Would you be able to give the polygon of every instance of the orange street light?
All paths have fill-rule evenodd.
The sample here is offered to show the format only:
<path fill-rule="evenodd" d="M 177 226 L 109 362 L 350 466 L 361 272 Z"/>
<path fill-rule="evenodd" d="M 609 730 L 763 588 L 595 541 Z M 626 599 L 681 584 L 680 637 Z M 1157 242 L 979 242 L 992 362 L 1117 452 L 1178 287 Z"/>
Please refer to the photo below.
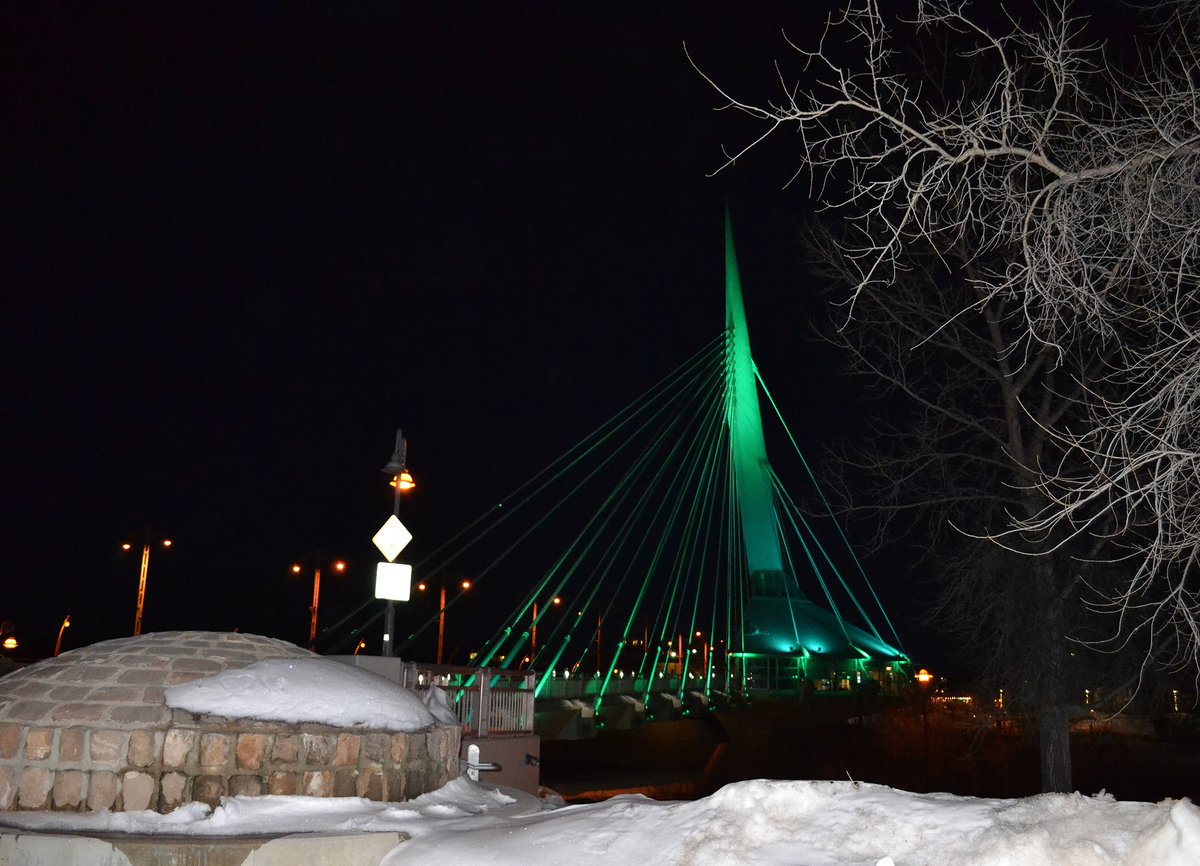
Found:
<path fill-rule="evenodd" d="M 7 650 L 12 650 L 18 648 L 18 641 L 14 636 L 10 635 L 3 639 L 3 648 Z"/>
<path fill-rule="evenodd" d="M 148 574 L 151 544 L 148 537 L 144 542 L 140 567 L 139 580 L 133 636 L 137 636 L 141 634 L 142 621 L 146 586 Z M 173 543 L 171 539 L 162 539 L 160 543 L 165 548 L 170 548 Z M 121 544 L 121 550 L 128 551 L 132 549 L 132 543 L 125 542 Z"/>
<path fill-rule="evenodd" d="M 539 619 L 538 610 L 538 604 L 536 600 L 533 603 L 531 634 L 531 655 L 536 657 L 537 649 L 537 627 Z M 562 601 L 561 597 L 555 596 L 550 603 L 553 605 L 561 605 Z"/>
<path fill-rule="evenodd" d="M 410 472 L 405 470 L 393 477 L 389 483 L 393 488 L 397 488 L 401 492 L 406 492 L 416 487 L 415 482 Z"/>
<path fill-rule="evenodd" d="M 313 598 L 310 610 L 311 614 L 309 642 L 309 649 L 315 652 L 315 641 L 316 637 L 320 587 L 321 566 L 319 563 L 314 569 L 313 592 Z M 339 573 L 344 573 L 348 565 L 342 560 L 336 560 L 331 563 L 332 569 Z M 302 570 L 302 566 L 298 563 L 292 565 L 292 573 L 299 574 Z"/>
<path fill-rule="evenodd" d="M 399 428 L 397 432 L 394 453 L 382 470 L 386 474 L 391 476 L 389 483 L 395 490 L 394 513 L 398 513 L 399 494 L 415 488 L 415 482 L 412 475 L 407 467 L 407 440 L 402 436 L 402 432 Z"/>
<path fill-rule="evenodd" d="M 921 696 L 922 733 L 923 749 L 923 756 L 927 762 L 928 756 L 928 723 L 929 701 L 928 689 L 933 677 L 926 669 L 922 668 L 918 672 L 915 677 L 919 685 Z"/>
<path fill-rule="evenodd" d="M 64 619 L 60 627 L 58 634 L 54 651 L 54 656 L 57 657 L 60 653 L 63 634 L 66 628 L 70 627 L 70 615 L 68 614 Z"/>

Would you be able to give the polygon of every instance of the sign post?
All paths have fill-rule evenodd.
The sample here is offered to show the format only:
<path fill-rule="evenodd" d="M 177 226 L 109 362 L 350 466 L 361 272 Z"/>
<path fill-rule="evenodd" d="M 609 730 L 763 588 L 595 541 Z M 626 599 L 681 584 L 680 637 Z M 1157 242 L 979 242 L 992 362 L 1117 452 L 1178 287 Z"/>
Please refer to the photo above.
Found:
<path fill-rule="evenodd" d="M 383 655 L 388 658 L 394 655 L 394 601 L 409 601 L 411 590 L 412 566 L 395 562 L 396 558 L 412 539 L 412 535 L 393 513 L 371 539 L 388 561 L 377 563 L 376 575 L 375 598 L 387 600 L 383 641 Z"/>

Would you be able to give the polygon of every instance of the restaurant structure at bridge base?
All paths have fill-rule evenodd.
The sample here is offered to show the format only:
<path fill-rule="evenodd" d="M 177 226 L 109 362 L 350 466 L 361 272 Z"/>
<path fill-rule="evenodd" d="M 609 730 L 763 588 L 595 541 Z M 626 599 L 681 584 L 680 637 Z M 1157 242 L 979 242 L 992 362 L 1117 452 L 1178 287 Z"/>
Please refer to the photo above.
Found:
<path fill-rule="evenodd" d="M 874 635 L 843 620 L 803 597 L 758 595 L 751 598 L 746 611 L 747 625 L 742 649 L 729 654 L 734 680 L 745 694 L 795 695 L 801 697 L 814 694 L 870 691 L 885 694 L 898 694 L 912 682 L 909 658 Z"/>

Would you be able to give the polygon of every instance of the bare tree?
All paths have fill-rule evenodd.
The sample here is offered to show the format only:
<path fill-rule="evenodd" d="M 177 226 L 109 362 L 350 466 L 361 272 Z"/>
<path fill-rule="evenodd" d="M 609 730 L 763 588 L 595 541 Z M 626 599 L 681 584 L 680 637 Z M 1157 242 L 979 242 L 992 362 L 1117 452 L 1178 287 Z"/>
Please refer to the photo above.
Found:
<path fill-rule="evenodd" d="M 962 317 L 998 310 L 1004 327 L 993 358 L 1013 370 L 1012 405 L 1035 425 L 1042 449 L 1019 457 L 1007 441 L 1000 452 L 1021 465 L 1021 506 L 1006 511 L 1004 525 L 964 525 L 959 528 L 1039 561 L 1067 552 L 1080 564 L 1094 542 L 1113 542 L 1129 566 L 1123 585 L 1093 587 L 1095 607 L 1112 613 L 1112 644 L 1137 641 L 1147 655 L 1178 664 L 1200 660 L 1195 564 L 1200 538 L 1200 309 L 1195 298 L 1200 237 L 1200 95 L 1196 21 L 1184 4 L 1166 7 L 1165 23 L 1147 33 L 1133 70 L 1122 72 L 1066 6 L 1051 9 L 1034 28 L 1009 19 L 1001 29 L 982 27 L 958 5 L 940 0 L 917 0 L 911 21 L 886 21 L 875 0 L 857 0 L 848 11 L 831 19 L 813 51 L 793 45 L 804 62 L 803 85 L 787 83 L 781 67 L 782 98 L 768 104 L 739 100 L 710 81 L 731 106 L 767 124 L 761 134 L 729 157 L 729 165 L 781 128 L 795 130 L 814 194 L 848 229 L 838 246 L 850 272 L 843 316 L 852 321 L 867 295 L 883 310 L 903 302 L 899 277 L 931 250 L 961 268 L 972 289 L 961 308 L 943 306 L 919 338 L 933 341 Z M 982 86 L 932 87 L 924 69 L 914 73 L 902 48 L 939 34 Z M 1041 395 L 1071 395 L 1072 412 L 1045 414 L 1019 384 L 1032 374 L 1056 376 Z"/>
<path fill-rule="evenodd" d="M 863 293 L 852 319 L 829 337 L 848 351 L 853 368 L 895 405 L 897 395 L 908 411 L 877 418 L 865 445 L 838 462 L 854 469 L 855 511 L 877 517 L 881 543 L 895 535 L 911 538 L 910 522 L 926 521 L 923 568 L 940 578 L 941 603 L 931 615 L 974 650 L 984 663 L 984 682 L 1004 690 L 1009 708 L 1019 708 L 1037 722 L 1044 790 L 1070 790 L 1069 705 L 1081 705 L 1084 686 L 1097 687 L 1097 677 L 1082 680 L 1070 634 L 1086 634 L 1087 612 L 1077 601 L 1085 584 L 1104 586 L 1109 576 L 1083 538 L 1060 540 L 1055 532 L 1026 533 L 1010 541 L 1016 551 L 950 529 L 964 526 L 980 532 L 1009 525 L 1013 514 L 1035 515 L 1047 504 L 1036 482 L 1039 465 L 1049 461 L 1068 464 L 1058 440 L 1047 432 L 1079 415 L 1079 384 L 1104 360 L 1076 353 L 1060 358 L 1048 347 L 1018 366 L 1005 354 L 1021 318 L 1010 315 L 1004 298 L 976 303 L 975 262 L 962 244 L 947 250 L 914 242 L 908 253 L 909 268 L 897 276 L 886 295 Z M 854 265 L 825 233 L 817 243 L 819 269 L 832 285 L 844 285 Z"/>

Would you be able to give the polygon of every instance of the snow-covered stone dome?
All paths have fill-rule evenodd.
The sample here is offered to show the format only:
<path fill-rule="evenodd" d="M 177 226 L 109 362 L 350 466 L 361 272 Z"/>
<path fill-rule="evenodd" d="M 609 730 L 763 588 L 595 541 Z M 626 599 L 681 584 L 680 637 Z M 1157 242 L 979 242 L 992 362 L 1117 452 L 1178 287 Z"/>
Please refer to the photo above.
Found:
<path fill-rule="evenodd" d="M 117 810 L 158 809 L 165 812 L 184 802 L 197 799 L 214 805 L 224 794 L 304 794 L 316 796 L 363 796 L 378 800 L 404 800 L 439 786 L 456 775 L 460 732 L 456 726 L 433 726 L 421 731 L 345 728 L 324 724 L 225 718 L 170 708 L 164 698 L 165 689 L 271 660 L 317 658 L 294 644 L 257 635 L 187 631 L 158 633 L 107 641 L 66 653 L 0 678 L 0 809 Z"/>

